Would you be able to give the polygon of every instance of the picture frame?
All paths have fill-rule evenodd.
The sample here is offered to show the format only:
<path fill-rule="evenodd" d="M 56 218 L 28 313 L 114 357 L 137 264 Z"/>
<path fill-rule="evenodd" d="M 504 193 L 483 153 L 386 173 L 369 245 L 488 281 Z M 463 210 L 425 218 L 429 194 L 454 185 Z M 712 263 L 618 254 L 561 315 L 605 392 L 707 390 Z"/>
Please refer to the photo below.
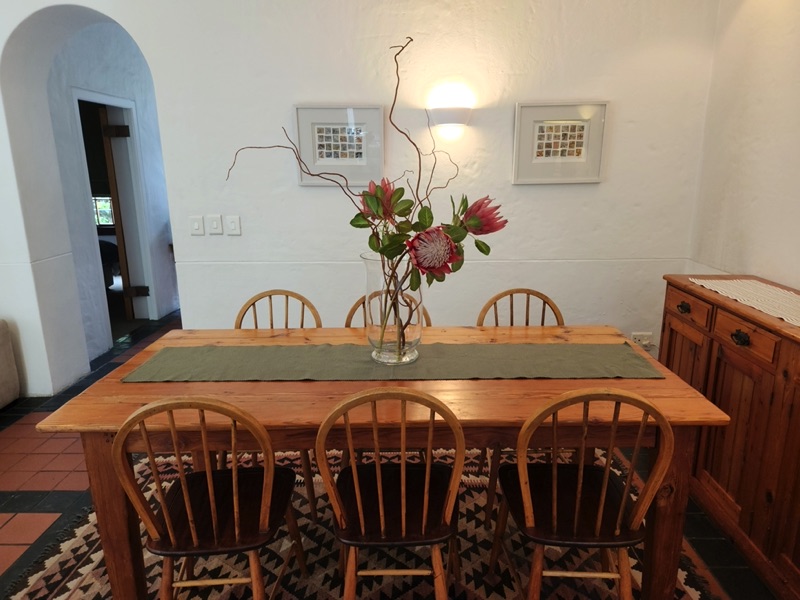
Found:
<path fill-rule="evenodd" d="M 370 181 L 380 181 L 383 174 L 384 158 L 384 130 L 383 107 L 379 105 L 296 105 L 298 150 L 302 159 L 312 172 L 334 172 L 346 176 L 350 187 L 367 186 Z M 333 186 L 333 182 L 309 175 L 299 171 L 299 184 L 305 186 Z"/>
<path fill-rule="evenodd" d="M 543 184 L 596 183 L 601 181 L 602 153 L 605 123 L 608 103 L 603 101 L 588 101 L 584 102 L 536 103 L 517 103 L 516 108 L 512 184 Z"/>

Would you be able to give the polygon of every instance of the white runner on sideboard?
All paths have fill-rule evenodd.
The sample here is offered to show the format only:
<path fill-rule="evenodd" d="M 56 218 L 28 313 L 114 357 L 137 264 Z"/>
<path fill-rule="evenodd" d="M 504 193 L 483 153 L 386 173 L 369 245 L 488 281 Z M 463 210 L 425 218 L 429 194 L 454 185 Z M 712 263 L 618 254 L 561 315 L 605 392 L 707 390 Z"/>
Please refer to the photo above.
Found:
<path fill-rule="evenodd" d="M 750 280 L 725 280 L 694 278 L 689 278 L 692 282 L 719 293 L 751 307 L 795 325 L 800 326 L 800 295 L 790 291 L 770 285 L 760 281 Z"/>

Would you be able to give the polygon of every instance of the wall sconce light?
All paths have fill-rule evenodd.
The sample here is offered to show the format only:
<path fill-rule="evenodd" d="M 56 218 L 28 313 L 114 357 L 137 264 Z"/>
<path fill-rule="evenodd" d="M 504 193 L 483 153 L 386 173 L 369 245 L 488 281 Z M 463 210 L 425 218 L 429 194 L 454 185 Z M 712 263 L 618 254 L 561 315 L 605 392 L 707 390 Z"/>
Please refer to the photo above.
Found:
<path fill-rule="evenodd" d="M 467 125 L 471 116 L 472 109 L 468 107 L 441 107 L 439 108 L 432 108 L 428 109 L 430 114 L 432 123 L 436 126 L 445 125 L 458 125 L 463 126 Z"/>

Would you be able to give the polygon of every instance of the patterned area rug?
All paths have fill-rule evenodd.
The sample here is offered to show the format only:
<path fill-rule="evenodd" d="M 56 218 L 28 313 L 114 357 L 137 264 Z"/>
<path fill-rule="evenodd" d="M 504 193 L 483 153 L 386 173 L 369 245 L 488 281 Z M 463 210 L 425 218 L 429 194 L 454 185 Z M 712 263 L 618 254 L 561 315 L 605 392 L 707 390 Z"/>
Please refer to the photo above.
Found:
<path fill-rule="evenodd" d="M 77 599 L 98 600 L 111 598 L 94 512 L 87 512 L 85 518 L 61 535 L 62 543 L 13 590 L 10 596 L 13 600 L 44 599 L 56 600 Z M 460 600 L 496 600 L 514 597 L 522 592 L 504 558 L 493 575 L 489 574 L 487 564 L 492 542 L 492 531 L 483 527 L 483 510 L 487 480 L 485 475 L 477 476 L 478 450 L 468 453 L 459 502 L 459 530 L 461 565 L 461 580 L 450 583 L 450 597 Z M 298 475 L 294 504 L 298 512 L 310 574 L 309 578 L 303 578 L 294 560 L 280 583 L 283 599 L 327 600 L 341 597 L 341 581 L 336 572 L 339 554 L 332 532 L 333 516 L 319 477 L 317 482 L 319 519 L 316 525 L 310 521 L 298 455 L 282 452 L 278 463 L 294 467 Z M 726 595 L 685 541 L 674 598 L 682 600 L 727 600 Z M 361 578 L 357 597 L 373 600 L 398 598 L 420 600 L 434 597 L 431 579 L 426 577 Z M 560 579 L 546 578 L 541 598 L 571 600 L 603 600 L 617 597 L 611 581 L 598 579 Z M 361 554 L 371 567 L 394 568 L 423 568 L 429 564 L 427 551 L 401 549 Z M 246 573 L 248 568 L 245 555 L 198 561 L 197 570 L 199 577 L 223 577 L 231 573 Z M 527 585 L 530 550 L 510 522 L 506 540 L 506 546 L 523 586 Z M 568 570 L 596 569 L 595 557 L 585 552 L 561 552 L 555 548 L 547 548 L 547 557 L 554 568 Z M 281 536 L 261 552 L 268 590 L 275 580 L 288 545 L 288 536 Z M 179 598 L 236 599 L 252 598 L 251 591 L 242 585 L 181 592 Z M 160 559 L 145 551 L 145 561 L 149 598 L 157 598 L 160 579 Z M 637 547 L 631 555 L 634 572 L 634 597 L 639 599 L 641 549 Z M 144 477 L 148 475 L 146 468 L 140 467 L 139 473 Z M 448 460 L 447 453 L 441 453 L 440 460 Z M 173 468 L 165 462 L 164 471 Z M 618 468 L 625 469 L 621 458 Z"/>

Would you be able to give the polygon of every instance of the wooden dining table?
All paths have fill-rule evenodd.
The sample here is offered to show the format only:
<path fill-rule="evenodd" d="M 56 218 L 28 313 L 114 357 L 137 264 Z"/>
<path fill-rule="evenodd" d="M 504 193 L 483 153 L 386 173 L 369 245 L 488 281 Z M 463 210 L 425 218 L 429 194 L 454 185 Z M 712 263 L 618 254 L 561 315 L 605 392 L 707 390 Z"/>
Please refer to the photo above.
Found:
<path fill-rule="evenodd" d="M 643 597 L 652 600 L 673 598 L 682 544 L 684 519 L 697 437 L 701 428 L 727 425 L 728 416 L 636 345 L 631 346 L 659 375 L 651 378 L 485 378 L 441 379 L 331 380 L 168 381 L 135 383 L 122 381 L 163 349 L 197 347 L 311 346 L 352 344 L 367 346 L 363 328 L 322 328 L 316 329 L 264 330 L 172 330 L 39 423 L 37 429 L 48 432 L 78 432 L 81 436 L 99 532 L 113 597 L 118 600 L 147 597 L 139 521 L 115 474 L 110 449 L 117 430 L 133 411 L 149 402 L 169 397 L 205 396 L 230 402 L 252 413 L 269 432 L 276 448 L 312 448 L 321 422 L 333 406 L 350 394 L 375 386 L 400 386 L 428 392 L 448 404 L 461 422 L 468 447 L 513 447 L 521 425 L 538 406 L 562 392 L 587 387 L 612 387 L 636 392 L 651 400 L 666 416 L 675 432 L 675 449 L 668 473 L 648 517 L 643 570 Z M 424 361 L 426 344 L 495 345 L 499 344 L 556 345 L 572 344 L 619 345 L 628 342 L 621 332 L 609 326 L 576 326 L 564 327 L 426 327 L 419 361 Z M 571 423 L 560 422 L 567 429 Z"/>

